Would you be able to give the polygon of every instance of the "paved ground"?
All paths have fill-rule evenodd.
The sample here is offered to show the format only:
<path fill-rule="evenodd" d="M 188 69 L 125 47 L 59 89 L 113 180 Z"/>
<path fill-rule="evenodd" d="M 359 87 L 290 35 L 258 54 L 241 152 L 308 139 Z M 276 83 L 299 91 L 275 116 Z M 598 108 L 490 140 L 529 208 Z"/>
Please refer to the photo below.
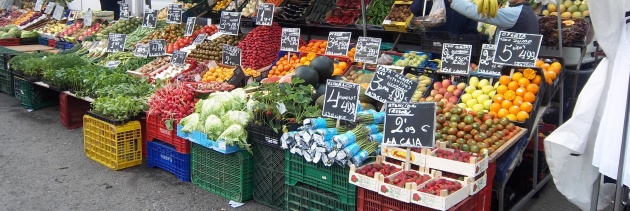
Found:
<path fill-rule="evenodd" d="M 61 125 L 58 107 L 52 107 L 32 112 L 28 112 L 20 106 L 16 99 L 0 93 L 0 210 L 232 210 L 226 199 L 212 194 L 189 183 L 180 182 L 171 174 L 159 169 L 151 169 L 143 165 L 119 171 L 113 171 L 89 159 L 84 155 L 81 129 L 67 130 Z M 531 205 L 528 209 L 532 211 L 551 210 L 577 210 L 577 208 L 567 201 L 552 185 L 548 185 L 539 198 L 530 201 Z M 260 211 L 269 209 L 252 201 L 235 210 L 253 210 Z"/>

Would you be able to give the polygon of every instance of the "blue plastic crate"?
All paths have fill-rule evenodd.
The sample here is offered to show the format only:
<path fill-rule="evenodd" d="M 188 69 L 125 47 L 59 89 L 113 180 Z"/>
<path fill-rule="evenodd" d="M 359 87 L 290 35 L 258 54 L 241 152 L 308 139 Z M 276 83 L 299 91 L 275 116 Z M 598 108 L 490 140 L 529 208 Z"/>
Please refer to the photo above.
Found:
<path fill-rule="evenodd" d="M 494 183 L 499 184 L 503 183 L 505 181 L 507 172 L 509 170 L 510 166 L 516 157 L 519 156 L 519 152 L 525 147 L 527 146 L 528 142 L 528 137 L 527 135 L 520 138 L 515 145 L 496 160 L 496 172 L 495 177 L 493 180 Z"/>
<path fill-rule="evenodd" d="M 38 40 L 40 45 L 44 45 L 47 46 L 48 44 L 48 40 L 50 40 L 44 37 L 40 37 Z"/>
<path fill-rule="evenodd" d="M 162 142 L 158 141 L 153 141 L 151 142 L 147 142 L 147 154 L 148 158 L 147 165 L 152 168 L 154 167 L 158 167 L 174 174 L 180 181 L 189 182 L 191 181 L 190 160 L 190 154 L 183 154 L 176 151 L 174 147 Z"/>
<path fill-rule="evenodd" d="M 65 50 L 71 49 L 74 45 L 70 43 L 61 41 L 57 41 L 56 45 L 56 49 Z"/>
<path fill-rule="evenodd" d="M 189 140 L 194 143 L 196 143 L 204 147 L 215 150 L 216 151 L 225 154 L 229 154 L 243 150 L 243 149 L 237 146 L 233 146 L 227 145 L 225 141 L 221 140 L 216 141 L 208 139 L 206 134 L 198 131 L 193 131 L 193 138 Z"/>
<path fill-rule="evenodd" d="M 184 127 L 179 124 L 177 124 L 177 136 L 184 139 L 191 141 L 193 141 L 194 137 L 193 138 L 193 133 L 189 133 L 183 132 L 180 130 Z"/>

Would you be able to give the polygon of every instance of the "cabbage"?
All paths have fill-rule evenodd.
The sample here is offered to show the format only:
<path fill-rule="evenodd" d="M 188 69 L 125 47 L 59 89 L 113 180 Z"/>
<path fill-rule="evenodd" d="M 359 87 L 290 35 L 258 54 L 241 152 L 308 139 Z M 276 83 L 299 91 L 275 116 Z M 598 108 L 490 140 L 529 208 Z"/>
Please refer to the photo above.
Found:
<path fill-rule="evenodd" d="M 252 152 L 249 143 L 248 145 L 246 141 L 247 139 L 247 133 L 241 125 L 237 124 L 232 124 L 234 125 L 230 125 L 219 137 L 219 140 L 223 140 L 227 144 L 231 146 L 237 145 L 242 148 L 246 148 L 250 153 Z"/>
<path fill-rule="evenodd" d="M 190 115 L 181 119 L 180 122 L 180 124 L 184 127 L 180 130 L 183 132 L 192 133 L 193 130 L 198 128 L 198 125 L 200 121 L 200 117 L 198 113 L 194 113 Z"/>
<path fill-rule="evenodd" d="M 218 136 L 222 133 L 224 129 L 224 125 L 220 118 L 218 116 L 214 115 L 209 115 L 205 121 L 204 128 L 204 133 L 206 133 L 207 134 L 209 139 L 212 140 L 217 140 Z"/>
<path fill-rule="evenodd" d="M 223 105 L 219 101 L 215 100 L 204 100 L 204 102 L 201 111 L 201 115 L 202 119 L 205 119 L 207 116 L 212 115 L 222 115 L 225 111 L 225 109 Z"/>
<path fill-rule="evenodd" d="M 241 88 L 237 88 L 239 89 L 235 89 L 230 92 L 232 96 L 233 99 L 237 101 L 237 102 L 241 104 L 245 104 L 247 101 L 247 97 L 245 91 Z"/>
<path fill-rule="evenodd" d="M 227 125 L 238 124 L 242 126 L 246 126 L 251 119 L 252 117 L 249 112 L 241 111 L 228 111 L 223 117 L 222 119 L 224 124 Z"/>
<path fill-rule="evenodd" d="M 260 102 L 254 101 L 256 100 L 249 99 L 247 103 L 246 104 L 246 111 L 250 113 L 253 113 L 254 110 L 259 103 Z"/>

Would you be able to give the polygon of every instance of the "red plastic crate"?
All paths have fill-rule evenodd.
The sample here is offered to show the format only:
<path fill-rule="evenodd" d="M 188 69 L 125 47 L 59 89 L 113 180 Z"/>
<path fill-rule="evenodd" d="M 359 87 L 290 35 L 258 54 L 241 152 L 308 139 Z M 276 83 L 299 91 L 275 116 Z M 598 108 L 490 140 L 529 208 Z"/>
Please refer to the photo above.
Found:
<path fill-rule="evenodd" d="M 20 44 L 20 39 L 18 38 L 6 38 L 4 39 L 0 39 L 0 46 L 19 46 Z"/>
<path fill-rule="evenodd" d="M 48 42 L 48 46 L 54 48 L 56 48 L 56 40 L 52 39 L 49 39 Z"/>
<path fill-rule="evenodd" d="M 437 211 L 437 210 L 410 203 L 400 201 L 381 195 L 376 192 L 357 187 L 357 211 Z M 483 198 L 481 194 L 488 194 L 487 197 L 489 199 L 492 189 L 491 185 L 487 186 L 481 191 L 475 195 L 468 197 L 458 204 L 449 209 L 451 211 L 471 211 L 484 210 L 479 206 L 480 202 L 479 198 Z M 489 210 L 489 207 L 485 210 Z"/>
<path fill-rule="evenodd" d="M 478 199 L 477 206 L 478 207 L 477 211 L 490 211 L 491 209 L 492 192 L 493 180 L 496 173 L 496 162 L 491 162 L 493 163 L 489 163 L 489 165 L 486 171 L 487 177 L 486 183 L 486 187 L 481 190 L 481 191 L 477 193 L 477 201 Z"/>
<path fill-rule="evenodd" d="M 171 130 L 168 129 L 165 124 L 161 117 L 154 115 L 147 115 L 146 119 L 147 137 L 146 141 L 152 141 L 156 139 L 171 145 L 175 147 L 177 152 L 185 154 L 189 154 L 191 146 L 189 141 L 185 139 L 178 137 L 176 131 L 176 125 L 174 122 Z"/>
<path fill-rule="evenodd" d="M 61 121 L 64 126 L 68 129 L 74 129 L 79 128 L 83 126 L 83 116 L 87 113 L 90 108 L 90 103 L 85 101 L 66 94 L 62 92 L 59 96 L 59 100 Z"/>
<path fill-rule="evenodd" d="M 541 137 L 535 136 L 539 138 L 538 146 L 538 150 L 544 152 L 544 138 L 556 129 L 556 126 L 551 124 L 539 123 L 538 128 L 538 133 L 541 133 L 545 135 L 545 137 Z M 533 136 L 529 142 L 528 141 L 527 149 L 533 150 L 534 148 L 534 142 L 533 138 L 535 138 Z"/>

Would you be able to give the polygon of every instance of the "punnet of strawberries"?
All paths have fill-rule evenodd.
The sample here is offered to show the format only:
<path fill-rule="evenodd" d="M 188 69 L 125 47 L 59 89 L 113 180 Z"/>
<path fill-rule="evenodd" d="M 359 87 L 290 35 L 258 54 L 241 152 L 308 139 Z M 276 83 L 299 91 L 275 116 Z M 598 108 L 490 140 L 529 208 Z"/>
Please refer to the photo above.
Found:
<path fill-rule="evenodd" d="M 383 182 L 397 186 L 401 188 L 404 188 L 406 183 L 411 183 L 413 182 L 419 185 L 431 179 L 432 178 L 428 175 L 424 174 L 420 174 L 419 172 L 415 171 L 404 171 L 392 177 L 386 177 Z"/>
<path fill-rule="evenodd" d="M 462 186 L 460 182 L 448 180 L 443 178 L 437 180 L 428 182 L 425 187 L 422 188 L 418 191 L 438 196 L 440 196 L 440 192 L 443 190 L 447 190 L 449 195 L 457 191 L 462 188 Z"/>
<path fill-rule="evenodd" d="M 326 18 L 326 22 L 332 25 L 348 25 L 353 24 L 355 20 L 359 17 L 361 11 L 357 10 L 346 10 L 338 8 L 336 8 L 331 11 L 329 16 Z"/>
<path fill-rule="evenodd" d="M 456 149 L 452 152 L 448 150 L 441 149 L 437 149 L 435 152 L 435 156 L 441 158 L 462 162 L 464 162 L 468 163 L 472 157 L 479 157 L 479 155 L 463 151 Z"/>
<path fill-rule="evenodd" d="M 370 177 L 374 177 L 375 172 L 379 172 L 385 176 L 388 176 L 401 170 L 400 168 L 394 165 L 383 163 L 385 164 L 378 164 L 374 163 L 376 164 L 368 164 L 360 169 L 357 169 L 355 172 L 359 174 L 365 175 Z"/>

